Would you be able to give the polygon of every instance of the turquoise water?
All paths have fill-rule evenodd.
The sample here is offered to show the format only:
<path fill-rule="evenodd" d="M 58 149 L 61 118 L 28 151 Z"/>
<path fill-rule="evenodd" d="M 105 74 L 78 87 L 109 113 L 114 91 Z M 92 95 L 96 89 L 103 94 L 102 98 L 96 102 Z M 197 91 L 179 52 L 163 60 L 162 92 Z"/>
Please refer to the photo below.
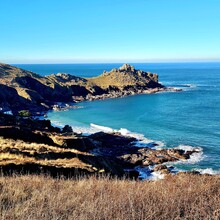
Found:
<path fill-rule="evenodd" d="M 178 92 L 162 93 L 146 95 L 138 95 L 115 99 L 110 99 L 101 101 L 85 102 L 76 104 L 85 108 L 71 110 L 64 112 L 51 112 L 48 116 L 53 122 L 72 125 L 76 129 L 83 128 L 90 130 L 90 123 L 92 123 L 117 129 L 125 128 L 132 132 L 142 134 L 147 138 L 154 140 L 163 142 L 166 147 L 175 147 L 181 145 L 189 145 L 195 147 L 202 147 L 203 151 L 203 155 L 198 156 L 188 163 L 181 163 L 176 165 L 178 168 L 187 170 L 192 169 L 205 169 L 209 168 L 216 171 L 220 170 L 220 63 L 157 63 L 152 64 L 134 64 L 135 68 L 155 72 L 159 74 L 159 81 L 168 86 L 182 87 L 184 92 Z M 64 72 L 86 77 L 99 75 L 104 70 L 109 70 L 115 67 L 119 67 L 121 64 L 90 64 L 32 65 L 16 65 L 22 68 L 34 71 L 42 75 L 47 75 L 51 73 Z"/>

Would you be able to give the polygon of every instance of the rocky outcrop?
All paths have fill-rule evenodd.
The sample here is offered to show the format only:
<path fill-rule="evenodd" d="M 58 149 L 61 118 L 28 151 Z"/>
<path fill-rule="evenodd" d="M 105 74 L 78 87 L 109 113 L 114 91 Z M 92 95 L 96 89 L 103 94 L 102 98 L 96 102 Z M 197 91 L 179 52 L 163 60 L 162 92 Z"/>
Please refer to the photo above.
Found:
<path fill-rule="evenodd" d="M 115 157 L 127 164 L 131 167 L 138 166 L 145 166 L 162 164 L 168 162 L 172 162 L 180 160 L 185 160 L 189 159 L 191 154 L 198 152 L 197 149 L 188 151 L 185 151 L 181 149 L 174 148 L 170 149 L 171 148 L 165 149 L 154 149 L 147 147 L 136 147 L 135 144 L 136 139 L 132 137 L 127 137 L 123 136 L 119 133 L 114 133 L 110 134 L 102 132 L 100 132 L 89 136 L 88 139 L 95 143 L 92 147 L 88 148 L 93 153 L 106 156 Z M 156 145 L 153 146 L 156 147 Z"/>
<path fill-rule="evenodd" d="M 0 169 L 4 174 L 9 174 L 15 171 L 27 173 L 49 173 L 54 176 L 62 175 L 68 177 L 80 174 L 108 174 L 119 177 L 126 176 L 130 178 L 138 178 L 138 173 L 135 167 L 141 167 L 143 168 L 154 167 L 150 172 L 159 172 L 163 174 L 168 174 L 173 169 L 167 166 L 163 163 L 170 162 L 174 162 L 180 160 L 188 160 L 192 154 L 197 152 L 196 150 L 186 151 L 179 149 L 163 149 L 159 150 L 150 148 L 146 146 L 141 148 L 135 146 L 136 139 L 132 137 L 127 137 L 123 136 L 119 133 L 107 133 L 101 132 L 86 136 L 76 134 L 66 125 L 63 130 L 52 126 L 49 120 L 42 120 L 26 119 L 9 115 L 0 115 Z"/>
<path fill-rule="evenodd" d="M 90 78 L 83 78 L 64 73 L 52 74 L 53 75 L 43 77 L 32 72 L 28 71 L 9 65 L 0 63 L 0 87 L 1 91 L 0 98 L 0 108 L 7 108 L 16 111 L 27 109 L 33 112 L 40 111 L 44 111 L 49 109 L 57 102 L 62 102 L 66 103 L 71 102 L 76 102 L 86 100 L 91 100 L 113 98 L 136 94 L 157 92 L 166 89 L 164 86 L 158 83 L 158 75 L 136 69 L 128 64 L 125 64 L 118 69 L 114 69 L 109 72 L 104 72 L 101 76 Z"/>

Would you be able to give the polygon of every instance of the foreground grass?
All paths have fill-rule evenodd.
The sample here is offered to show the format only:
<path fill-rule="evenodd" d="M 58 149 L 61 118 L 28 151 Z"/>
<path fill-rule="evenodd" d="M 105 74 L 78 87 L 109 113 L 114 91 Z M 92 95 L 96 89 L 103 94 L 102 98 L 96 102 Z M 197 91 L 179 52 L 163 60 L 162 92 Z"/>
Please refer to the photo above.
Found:
<path fill-rule="evenodd" d="M 212 219 L 220 219 L 220 176 L 199 176 L 186 174 L 172 177 L 156 182 L 119 180 L 106 178 L 97 178 L 93 177 L 74 180 L 54 179 L 49 177 L 32 175 L 28 176 L 0 177 L 0 219 L 32 219 L 104 219 L 130 219 Z"/>

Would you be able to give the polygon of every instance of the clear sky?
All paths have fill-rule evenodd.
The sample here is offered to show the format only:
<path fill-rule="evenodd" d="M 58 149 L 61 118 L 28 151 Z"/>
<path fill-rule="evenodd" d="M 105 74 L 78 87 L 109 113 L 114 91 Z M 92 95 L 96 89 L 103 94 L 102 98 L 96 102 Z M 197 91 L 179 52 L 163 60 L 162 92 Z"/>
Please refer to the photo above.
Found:
<path fill-rule="evenodd" d="M 220 60 L 220 0 L 0 0 L 0 62 L 13 63 L 67 63 L 90 62 L 117 62 L 126 61 L 130 62 L 155 61 L 204 60 Z"/>

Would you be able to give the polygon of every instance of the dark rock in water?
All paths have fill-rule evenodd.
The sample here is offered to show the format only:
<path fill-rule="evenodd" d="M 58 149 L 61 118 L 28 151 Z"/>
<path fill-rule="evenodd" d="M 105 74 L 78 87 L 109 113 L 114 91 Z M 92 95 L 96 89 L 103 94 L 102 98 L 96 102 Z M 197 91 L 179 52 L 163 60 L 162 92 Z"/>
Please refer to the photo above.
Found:
<path fill-rule="evenodd" d="M 177 149 L 166 149 L 158 150 L 147 148 L 138 148 L 140 149 L 136 149 L 136 153 L 133 152 L 129 154 L 128 153 L 121 156 L 120 158 L 125 161 L 135 165 L 142 165 L 147 166 L 151 165 L 162 164 L 166 162 L 170 162 L 177 161 L 181 159 L 185 159 L 183 160 L 189 159 L 190 155 L 195 152 L 193 151 L 188 151 L 185 155 L 184 151 Z"/>
<path fill-rule="evenodd" d="M 62 130 L 63 133 L 72 133 L 73 131 L 71 126 L 67 125 L 65 125 Z"/>
<path fill-rule="evenodd" d="M 160 165 L 156 166 L 153 170 L 154 172 L 158 172 L 158 171 L 162 174 L 169 174 L 170 173 L 170 169 L 165 165 Z"/>
<path fill-rule="evenodd" d="M 90 135 L 89 138 L 91 139 L 102 143 L 102 147 L 109 148 L 111 148 L 115 146 L 118 147 L 122 147 L 122 148 L 127 146 L 128 148 L 128 144 L 130 146 L 132 142 L 134 142 L 136 139 L 132 137 L 127 137 L 120 135 L 122 134 L 116 133 L 110 133 L 112 134 L 101 132 L 97 132 L 97 133 Z"/>
<path fill-rule="evenodd" d="M 152 170 L 156 171 L 160 171 L 164 169 L 168 169 L 166 165 L 159 165 L 157 166 Z"/>

